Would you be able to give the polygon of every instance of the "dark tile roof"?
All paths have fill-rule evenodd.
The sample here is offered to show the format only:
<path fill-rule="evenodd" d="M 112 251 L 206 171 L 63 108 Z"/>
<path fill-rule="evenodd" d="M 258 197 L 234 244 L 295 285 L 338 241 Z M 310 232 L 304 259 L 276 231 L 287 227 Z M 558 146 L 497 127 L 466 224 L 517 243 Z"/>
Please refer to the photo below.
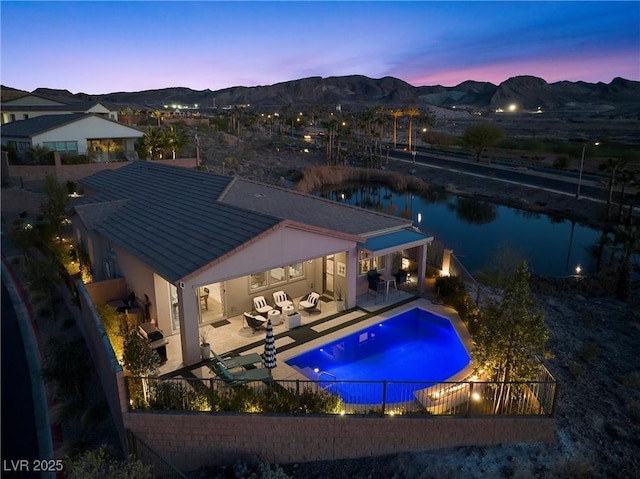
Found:
<path fill-rule="evenodd" d="M 364 236 L 411 227 L 411 221 L 363 209 L 337 203 L 313 196 L 250 181 L 144 161 L 137 161 L 116 170 L 105 170 L 80 180 L 81 184 L 97 193 L 86 198 L 75 210 L 88 227 L 94 228 L 111 241 L 122 246 L 171 282 L 176 282 L 287 220 L 354 236 Z"/>
<path fill-rule="evenodd" d="M 223 202 L 262 213 L 318 227 L 349 234 L 367 236 L 377 232 L 391 230 L 411 226 L 413 222 L 401 218 L 332 201 L 286 189 L 242 179 L 236 179 L 221 198 Z"/>
<path fill-rule="evenodd" d="M 75 103 L 56 105 L 24 105 L 2 104 L 2 109 L 7 112 L 19 111 L 23 111 L 27 112 L 32 111 L 44 112 L 49 111 L 54 112 L 58 111 L 84 113 L 99 104 L 111 111 L 117 111 L 122 108 L 111 102 L 99 101 L 80 101 Z"/>
<path fill-rule="evenodd" d="M 87 115 L 83 113 L 72 113 L 74 114 L 43 115 L 28 119 L 11 122 L 2 125 L 2 136 L 9 137 L 30 137 L 36 134 L 74 122 L 86 117 Z"/>
<path fill-rule="evenodd" d="M 111 241 L 120 245 L 147 264 L 165 278 L 173 283 L 214 261 L 281 223 L 281 219 L 221 203 L 216 200 L 231 181 L 231 177 L 217 176 L 193 170 L 140 161 L 115 170 L 106 170 L 83 179 L 80 183 L 100 193 L 85 199 L 84 206 L 75 208 L 79 215 L 90 220 L 93 227 Z M 97 221 L 92 221 L 97 217 L 90 209 L 100 209 L 105 202 L 113 207 L 115 200 L 127 200 L 125 204 L 118 203 L 111 213 Z"/>

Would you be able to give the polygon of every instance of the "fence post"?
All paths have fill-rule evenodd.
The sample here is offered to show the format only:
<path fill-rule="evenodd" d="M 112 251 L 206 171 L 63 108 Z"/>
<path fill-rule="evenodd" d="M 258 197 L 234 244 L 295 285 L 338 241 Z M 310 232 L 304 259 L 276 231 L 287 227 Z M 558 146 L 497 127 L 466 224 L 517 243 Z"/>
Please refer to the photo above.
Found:
<path fill-rule="evenodd" d="M 385 379 L 383 382 L 382 401 L 382 414 L 384 417 L 386 406 L 386 398 L 387 382 Z"/>
<path fill-rule="evenodd" d="M 214 378 L 210 378 L 209 380 L 210 386 L 210 414 L 214 415 L 215 409 L 215 401 L 214 382 Z"/>
<path fill-rule="evenodd" d="M 296 379 L 296 409 L 295 414 L 298 415 L 300 411 L 300 380 L 298 379 Z"/>
<path fill-rule="evenodd" d="M 470 380 L 469 385 L 469 392 L 467 404 L 467 410 L 465 415 L 466 417 L 470 417 L 471 415 L 471 411 L 473 398 L 473 394 L 474 382 Z"/>

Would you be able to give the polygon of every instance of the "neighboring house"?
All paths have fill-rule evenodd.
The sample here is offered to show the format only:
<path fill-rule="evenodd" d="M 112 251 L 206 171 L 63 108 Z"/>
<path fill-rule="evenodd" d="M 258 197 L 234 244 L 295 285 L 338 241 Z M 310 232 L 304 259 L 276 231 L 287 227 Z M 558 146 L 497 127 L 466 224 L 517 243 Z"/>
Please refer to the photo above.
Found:
<path fill-rule="evenodd" d="M 106 102 L 86 101 L 71 101 L 53 98 L 49 98 L 32 93 L 12 100 L 3 102 L 1 106 L 2 113 L 1 122 L 3 125 L 11 122 L 33 118 L 45 115 L 78 113 L 93 114 L 116 121 L 118 121 L 118 113 L 119 109 L 116 106 Z"/>
<path fill-rule="evenodd" d="M 179 335 L 184 365 L 199 363 L 199 325 L 239 315 L 253 309 L 252 298 L 259 295 L 269 298 L 276 290 L 284 290 L 294 299 L 313 291 L 330 296 L 339 288 L 344 292 L 347 308 L 355 307 L 358 295 L 366 294 L 368 287 L 367 272 L 373 268 L 390 273 L 393 255 L 400 254 L 415 266 L 419 292 L 424 290 L 426 248 L 433 238 L 413 228 L 411 221 L 256 182 L 139 160 L 116 170 L 100 172 L 80 180 L 86 193 L 83 203 L 74 207 L 73 224 L 75 244 L 85 250 L 90 259 L 94 282 L 124 276 L 130 290 L 139 298 L 149 298 L 149 315 L 167 335 Z M 205 311 L 201 304 L 201 293 L 206 289 L 209 302 Z"/>
<path fill-rule="evenodd" d="M 88 155 L 96 161 L 112 161 L 124 159 L 133 160 L 138 158 L 135 149 L 135 141 L 145 135 L 138 129 L 93 114 L 76 113 L 72 114 L 46 115 L 9 123 L 2 125 L 1 134 L 2 147 L 13 148 L 17 158 L 23 158 L 30 147 L 43 146 L 50 150 L 59 152 L 61 156 L 68 155 Z"/>

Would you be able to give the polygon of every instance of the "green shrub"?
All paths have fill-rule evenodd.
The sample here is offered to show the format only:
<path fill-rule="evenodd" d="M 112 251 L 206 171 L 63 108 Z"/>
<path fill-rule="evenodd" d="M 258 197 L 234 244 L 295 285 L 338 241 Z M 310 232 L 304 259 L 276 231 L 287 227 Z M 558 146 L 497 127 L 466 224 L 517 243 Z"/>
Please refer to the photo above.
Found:
<path fill-rule="evenodd" d="M 572 361 L 567 366 L 570 372 L 574 377 L 575 378 L 579 378 L 584 377 L 586 373 L 583 367 L 577 363 Z"/>
<path fill-rule="evenodd" d="M 590 343 L 582 346 L 578 352 L 578 356 L 585 361 L 590 361 L 594 359 L 600 355 L 601 351 L 600 347 L 595 343 Z"/>
<path fill-rule="evenodd" d="M 466 294 L 466 292 L 463 280 L 457 276 L 439 276 L 435 281 L 435 287 L 438 294 L 444 301 L 445 303 L 450 304 L 450 302 Z"/>
<path fill-rule="evenodd" d="M 150 409 L 160 410 L 209 411 L 211 408 L 209 390 L 204 386 L 197 391 L 187 386 L 178 380 L 165 380 L 161 381 L 153 381 L 149 388 L 149 394 L 148 405 Z"/>
<path fill-rule="evenodd" d="M 66 472 L 69 479 L 98 479 L 115 478 L 142 479 L 151 479 L 153 476 L 150 466 L 145 466 L 140 460 L 130 457 L 124 461 L 120 461 L 113 458 L 108 452 L 105 446 L 101 446 L 100 448 L 82 453 L 70 461 L 66 461 L 68 468 Z"/>

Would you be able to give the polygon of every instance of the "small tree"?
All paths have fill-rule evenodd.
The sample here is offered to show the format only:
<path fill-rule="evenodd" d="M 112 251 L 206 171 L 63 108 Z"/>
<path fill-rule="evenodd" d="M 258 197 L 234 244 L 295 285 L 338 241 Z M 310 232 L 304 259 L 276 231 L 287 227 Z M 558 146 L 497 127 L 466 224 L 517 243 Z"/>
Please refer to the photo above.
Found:
<path fill-rule="evenodd" d="M 69 201 L 66 185 L 58 183 L 54 176 L 47 174 L 45 181 L 44 190 L 47 200 L 41 204 L 40 208 L 43 215 L 55 233 L 59 237 L 59 241 L 62 242 L 62 232 L 64 225 L 64 221 L 66 217 L 65 213 L 65 209 Z"/>
<path fill-rule="evenodd" d="M 123 365 L 133 376 L 147 376 L 157 370 L 161 362 L 158 352 L 151 348 L 147 342 L 143 338 L 139 336 L 136 330 L 128 332 L 125 337 L 124 342 Z"/>
<path fill-rule="evenodd" d="M 525 260 L 517 268 L 511 279 L 507 282 L 502 299 L 498 302 L 492 302 L 483 315 L 475 336 L 476 344 L 475 357 L 479 366 L 490 372 L 493 379 L 501 383 L 500 391 L 496 405 L 496 413 L 500 410 L 503 402 L 510 390 L 510 381 L 531 381 L 539 371 L 538 357 L 545 354 L 545 344 L 548 338 L 548 334 L 543 315 L 536 307 L 529 285 L 530 274 Z"/>
<path fill-rule="evenodd" d="M 134 376 L 142 377 L 142 391 L 145 402 L 147 402 L 149 397 L 149 388 L 147 376 L 154 373 L 161 364 L 161 359 L 157 351 L 151 348 L 143 338 L 139 336 L 135 329 L 125 335 L 123 346 L 124 350 L 122 360 L 125 369 Z"/>
<path fill-rule="evenodd" d="M 497 125 L 490 123 L 478 123 L 467 128 L 463 137 L 464 144 L 474 152 L 476 156 L 476 161 L 480 161 L 480 156 L 485 147 L 491 146 L 499 142 L 504 136 L 503 130 Z"/>

